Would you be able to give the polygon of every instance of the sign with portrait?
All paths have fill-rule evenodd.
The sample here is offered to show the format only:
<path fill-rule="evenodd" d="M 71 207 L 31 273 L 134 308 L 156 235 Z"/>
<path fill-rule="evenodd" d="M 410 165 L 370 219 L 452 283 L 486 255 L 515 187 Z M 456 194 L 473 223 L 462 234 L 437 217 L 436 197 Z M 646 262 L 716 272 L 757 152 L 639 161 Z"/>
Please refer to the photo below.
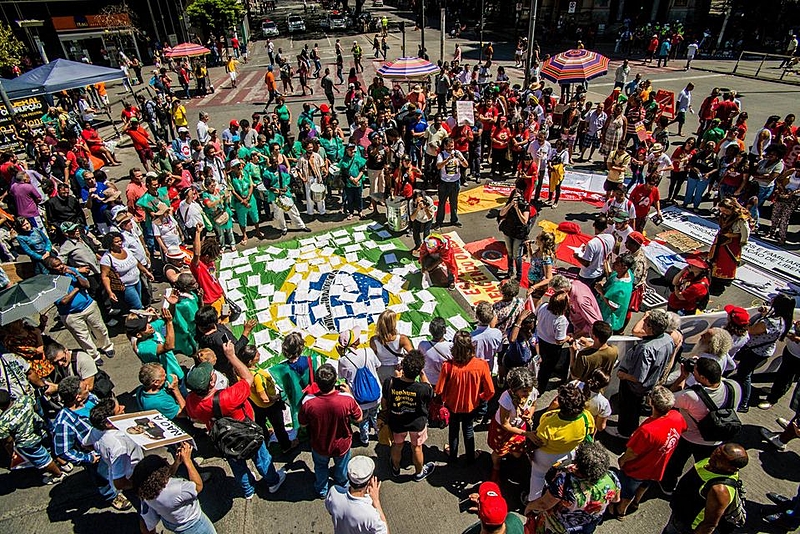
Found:
<path fill-rule="evenodd" d="M 156 410 L 149 410 L 140 412 L 130 413 L 109 417 L 109 420 L 115 428 L 126 433 L 130 438 L 145 450 L 151 450 L 185 441 L 191 441 L 192 437 L 186 433 L 172 421 Z"/>

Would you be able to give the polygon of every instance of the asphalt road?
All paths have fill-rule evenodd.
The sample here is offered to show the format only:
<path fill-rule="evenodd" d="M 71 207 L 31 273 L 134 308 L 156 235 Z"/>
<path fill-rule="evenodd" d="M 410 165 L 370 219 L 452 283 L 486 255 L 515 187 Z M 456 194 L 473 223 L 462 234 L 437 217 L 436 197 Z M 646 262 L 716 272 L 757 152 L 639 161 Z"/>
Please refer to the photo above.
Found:
<path fill-rule="evenodd" d="M 311 457 L 306 444 L 300 453 L 275 460 L 290 473 L 286 483 L 276 495 L 269 495 L 263 487 L 253 501 L 243 500 L 226 464 L 218 458 L 209 458 L 201 468 L 213 475 L 201 497 L 202 506 L 220 533 L 274 532 L 279 534 L 331 532 L 331 523 L 321 501 L 313 499 Z M 431 430 L 425 458 L 439 462 L 436 471 L 422 484 L 410 481 L 412 470 L 407 468 L 399 480 L 390 480 L 385 447 L 372 445 L 367 449 L 355 449 L 353 453 L 377 456 L 378 474 L 382 481 L 382 500 L 392 532 L 405 534 L 458 533 L 477 519 L 459 511 L 458 503 L 489 474 L 490 462 L 486 454 L 475 467 L 446 467 L 441 449 L 446 442 L 446 431 Z M 86 475 L 79 469 L 57 487 L 40 487 L 40 477 L 30 471 L 10 473 L 0 469 L 0 532 L 59 533 L 134 532 L 138 529 L 134 512 L 118 513 L 102 504 L 91 489 Z M 759 425 L 775 429 L 774 417 L 791 415 L 786 398 L 768 412 L 755 409 L 741 417 L 746 426 L 741 441 L 749 449 L 751 462 L 741 475 L 746 483 L 750 524 L 744 532 L 770 532 L 759 518 L 770 510 L 765 493 L 772 490 L 793 496 L 800 478 L 800 450 L 795 441 L 786 452 L 776 452 L 760 439 Z M 633 62 L 633 72 L 642 71 L 657 87 L 677 92 L 690 80 L 695 84 L 695 109 L 713 86 L 736 88 L 743 96 L 744 109 L 750 114 L 750 133 L 754 132 L 769 114 L 793 113 L 798 90 L 789 86 L 703 71 L 642 67 Z M 251 113 L 264 108 L 263 75 L 267 61 L 262 42 L 256 42 L 251 62 L 242 66 L 240 91 L 234 93 L 223 84 L 218 84 L 218 95 L 202 103 L 197 99 L 189 105 L 191 125 L 199 108 L 211 112 L 211 124 L 221 131 L 231 118 L 249 118 Z M 598 527 L 598 533 L 658 533 L 669 515 L 668 502 L 654 489 L 638 512 L 621 522 L 611 521 Z M 113 330 L 118 356 L 105 365 L 125 403 L 129 398 L 125 393 L 136 387 L 139 363 L 119 327 Z M 541 217 L 554 221 L 575 220 L 587 230 L 596 208 L 580 203 L 562 202 L 557 209 L 545 209 Z M 457 231 L 466 243 L 498 234 L 495 223 L 480 212 L 461 216 L 465 226 Z M 524 465 L 505 465 L 503 491 L 512 506 L 517 504 L 519 491 L 528 485 Z M 728 303 L 749 305 L 754 297 L 733 287 L 710 305 L 719 307 Z M 522 75 L 513 68 L 512 45 L 496 44 L 498 62 L 506 66 L 512 78 Z M 608 76 L 591 83 L 589 99 L 602 99 L 610 92 L 614 81 Z M 123 144 L 120 153 L 125 166 L 111 171 L 111 178 L 121 178 L 128 167 L 137 164 L 134 152 Z M 367 85 L 377 64 L 365 59 L 371 56 L 370 35 L 357 37 L 364 48 Z M 325 63 L 333 62 L 332 44 L 336 36 L 318 37 Z M 312 98 L 293 97 L 288 100 L 295 117 L 302 101 L 324 102 L 320 89 Z M 276 45 L 297 53 L 304 40 L 279 38 Z M 621 453 L 624 445 L 603 434 L 598 438 L 616 454 Z M 390 34 L 390 58 L 399 56 L 399 34 Z M 420 32 L 408 31 L 406 49 L 415 51 Z M 478 43 L 460 42 L 467 58 L 474 56 Z M 309 225 L 316 231 L 337 226 L 342 222 L 314 222 Z M 485 430 L 477 433 L 478 447 L 487 450 Z M 199 439 L 200 453 L 209 457 L 213 455 L 205 441 Z M 66 331 L 52 333 L 58 339 L 74 344 Z M 224 79 L 225 73 L 219 68 L 212 70 L 212 80 Z M 437 43 L 437 32 L 426 31 L 427 43 Z M 796 243 L 798 226 L 790 228 L 789 240 Z M 352 43 L 353 36 L 341 37 L 347 51 Z M 698 61 L 696 67 L 713 68 L 715 64 Z M 446 51 L 451 54 L 454 40 L 447 40 Z M 552 393 L 543 398 L 539 406 L 546 406 Z M 406 451 L 404 466 L 410 466 L 410 454 Z M 438 50 L 438 45 L 427 44 L 429 50 Z M 696 125 L 690 118 L 687 131 Z M 439 59 L 436 51 L 430 58 Z"/>

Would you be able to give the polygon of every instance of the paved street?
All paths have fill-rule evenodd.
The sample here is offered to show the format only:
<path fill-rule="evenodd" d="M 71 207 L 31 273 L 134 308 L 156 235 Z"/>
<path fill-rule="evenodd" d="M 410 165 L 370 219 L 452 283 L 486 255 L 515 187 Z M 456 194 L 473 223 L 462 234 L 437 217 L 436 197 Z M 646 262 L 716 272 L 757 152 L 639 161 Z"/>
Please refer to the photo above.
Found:
<path fill-rule="evenodd" d="M 307 444 L 295 455 L 275 458 L 290 473 L 279 493 L 270 496 L 263 487 L 252 501 L 243 500 L 225 462 L 214 456 L 207 441 L 199 440 L 200 454 L 209 457 L 201 468 L 213 475 L 201 496 L 202 506 L 221 534 L 264 532 L 282 534 L 331 532 L 330 520 L 321 501 L 313 499 L 311 457 Z M 447 431 L 431 430 L 426 459 L 438 461 L 437 471 L 421 484 L 411 481 L 412 469 L 406 468 L 402 479 L 390 480 L 386 447 L 372 445 L 367 449 L 355 449 L 353 453 L 376 455 L 384 508 L 393 534 L 458 533 L 476 520 L 475 516 L 459 512 L 459 502 L 490 473 L 490 461 L 487 453 L 473 469 L 445 466 L 443 450 Z M 135 512 L 119 513 L 110 508 L 96 508 L 101 504 L 90 488 L 87 476 L 79 468 L 66 481 L 54 487 L 40 487 L 40 477 L 29 471 L 11 473 L 0 469 L 0 533 L 60 533 L 137 532 Z M 756 408 L 741 417 L 746 426 L 741 441 L 749 450 L 751 463 L 741 474 L 747 488 L 749 526 L 742 532 L 771 532 L 760 519 L 769 503 L 764 494 L 770 490 L 793 496 L 800 481 L 800 447 L 797 440 L 784 452 L 777 452 L 762 440 L 757 428 L 761 425 L 777 430 L 774 418 L 791 416 L 787 397 L 766 413 Z M 744 108 L 750 115 L 748 143 L 768 115 L 794 113 L 799 88 L 770 82 L 734 77 L 705 70 L 719 67 L 716 63 L 697 60 L 693 71 L 684 73 L 682 60 L 661 68 L 646 67 L 632 61 L 633 73 L 640 72 L 657 87 L 677 92 L 690 80 L 695 83 L 694 109 L 714 86 L 736 89 L 742 96 Z M 251 62 L 241 66 L 238 88 L 232 90 L 222 68 L 211 70 L 216 93 L 187 104 L 192 127 L 201 109 L 211 112 L 211 124 L 221 132 L 231 119 L 250 118 L 251 112 L 263 110 L 266 95 L 262 79 L 268 62 L 263 41 L 251 43 Z M 599 527 L 597 533 L 647 534 L 660 532 L 669 514 L 668 502 L 654 489 L 638 512 L 621 522 L 611 521 Z M 136 387 L 139 363 L 120 327 L 112 328 L 118 356 L 105 364 L 124 403 L 130 403 L 129 391 Z M 312 48 L 317 41 L 323 51 L 323 63 L 335 73 L 333 42 L 340 37 L 345 51 L 345 76 L 353 61 L 348 49 L 357 38 L 365 52 L 363 80 L 367 86 L 381 63 L 371 61 L 371 34 L 359 35 L 323 35 L 307 41 Z M 588 232 L 596 208 L 580 203 L 562 202 L 557 209 L 546 208 L 540 217 L 555 221 L 575 220 Z M 462 216 L 464 227 L 457 231 L 465 243 L 499 235 L 495 221 L 480 212 Z M 524 465 L 505 465 L 503 491 L 512 506 L 517 504 L 520 490 L 528 485 Z M 128 168 L 139 163 L 126 138 L 120 153 L 125 166 L 108 171 L 124 190 L 123 176 Z M 755 297 L 732 287 L 721 298 L 712 300 L 711 306 L 719 308 L 728 303 L 750 306 Z M 521 70 L 513 68 L 513 45 L 498 43 L 497 58 L 515 82 L 521 78 Z M 614 84 L 611 74 L 590 83 L 589 100 L 605 99 Z M 318 80 L 313 80 L 313 97 L 291 96 L 288 101 L 295 118 L 303 102 L 325 102 Z M 478 43 L 447 39 L 445 60 L 451 58 L 454 42 L 460 42 L 468 65 L 475 64 Z M 275 42 L 291 58 L 305 42 L 300 35 L 295 39 L 280 37 Z M 427 30 L 426 43 L 432 61 L 439 59 L 438 31 Z M 407 55 L 415 53 L 421 34 L 408 30 L 406 47 Z M 624 445 L 603 433 L 598 438 L 615 453 L 622 453 Z M 400 33 L 390 33 L 390 59 L 400 56 Z M 342 221 L 314 222 L 309 225 L 315 232 L 341 225 Z M 56 339 L 74 345 L 70 335 L 64 330 L 53 334 Z M 478 447 L 487 451 L 485 430 L 477 433 Z M 793 225 L 788 236 L 796 249 L 799 228 Z M 685 131 L 692 132 L 697 122 L 691 117 Z M 552 397 L 552 391 L 538 404 L 545 407 Z M 336 97 L 338 107 L 347 86 L 338 86 L 342 93 Z M 403 465 L 410 466 L 410 455 L 407 450 Z M 756 385 L 769 384 L 756 377 Z M 651 224 L 647 230 L 651 234 L 657 231 Z M 373 13 L 391 12 L 389 7 Z M 253 238 L 250 247 L 260 243 Z"/>

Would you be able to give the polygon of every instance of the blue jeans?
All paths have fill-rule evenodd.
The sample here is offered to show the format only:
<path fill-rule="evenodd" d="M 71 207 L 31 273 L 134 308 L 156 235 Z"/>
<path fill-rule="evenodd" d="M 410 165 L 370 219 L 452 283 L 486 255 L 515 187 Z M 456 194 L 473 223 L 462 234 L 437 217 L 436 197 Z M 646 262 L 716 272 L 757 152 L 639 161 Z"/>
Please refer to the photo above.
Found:
<path fill-rule="evenodd" d="M 279 482 L 279 477 L 272 461 L 271 455 L 267 449 L 266 444 L 262 443 L 256 454 L 252 459 L 258 472 L 269 487 Z M 235 478 L 239 483 L 244 492 L 246 498 L 256 493 L 253 487 L 254 478 L 247 464 L 247 460 L 239 460 L 231 458 L 226 458 L 230 466 Z"/>
<path fill-rule="evenodd" d="M 363 446 L 368 446 L 369 442 L 369 430 L 370 426 L 377 431 L 377 417 L 379 406 L 377 405 L 369 409 L 362 409 L 363 415 L 362 421 L 358 425 L 360 441 Z"/>
<path fill-rule="evenodd" d="M 700 180 L 690 174 L 687 180 L 686 192 L 684 198 L 683 207 L 687 207 L 691 201 L 695 210 L 699 207 L 709 182 L 708 180 Z"/>
<path fill-rule="evenodd" d="M 719 184 L 719 196 L 720 200 L 728 197 L 735 198 L 735 193 L 738 187 L 724 184 Z"/>
<path fill-rule="evenodd" d="M 193 523 L 188 526 L 173 524 L 162 519 L 162 523 L 166 529 L 179 534 L 218 534 L 213 524 L 207 516 L 201 512 L 201 516 Z"/>
<path fill-rule="evenodd" d="M 509 278 L 515 277 L 520 280 L 522 272 L 522 257 L 524 252 L 524 248 L 523 246 L 524 240 L 505 235 L 505 243 L 508 257 L 507 262 L 508 262 L 507 271 Z"/>
<path fill-rule="evenodd" d="M 105 462 L 101 461 L 96 464 L 84 464 L 85 467 L 90 473 L 100 494 L 106 501 L 111 502 L 116 498 L 118 492 L 114 486 L 108 480 L 108 468 Z"/>
<path fill-rule="evenodd" d="M 736 373 L 733 377 L 741 386 L 741 390 L 740 407 L 745 407 L 749 406 L 749 401 L 751 393 L 752 376 L 756 369 L 765 363 L 768 358 L 757 354 L 748 348 L 744 348 L 738 353 L 737 357 L 740 361 Z"/>
<path fill-rule="evenodd" d="M 139 310 L 144 308 L 141 300 L 142 284 L 140 279 L 136 284 L 129 286 L 125 286 L 123 297 L 126 304 L 129 310 Z"/>
<path fill-rule="evenodd" d="M 360 214 L 363 208 L 362 205 L 362 197 L 363 195 L 361 187 L 344 187 L 344 210 L 345 214 Z"/>
<path fill-rule="evenodd" d="M 145 223 L 140 224 L 142 230 L 144 241 L 147 248 L 151 255 L 154 253 L 156 245 L 154 236 L 152 228 L 152 224 Z"/>
<path fill-rule="evenodd" d="M 349 449 L 344 455 L 337 457 L 330 457 L 321 455 L 312 449 L 312 456 L 314 464 L 315 479 L 314 486 L 315 490 L 319 496 L 323 497 L 327 496 L 330 470 L 329 465 L 331 458 L 334 462 L 333 477 L 335 485 L 346 486 L 348 482 L 346 473 L 351 454 Z"/>
<path fill-rule="evenodd" d="M 758 195 L 758 207 L 761 208 L 765 202 L 772 194 L 774 190 L 774 184 L 766 187 L 759 185 Z"/>

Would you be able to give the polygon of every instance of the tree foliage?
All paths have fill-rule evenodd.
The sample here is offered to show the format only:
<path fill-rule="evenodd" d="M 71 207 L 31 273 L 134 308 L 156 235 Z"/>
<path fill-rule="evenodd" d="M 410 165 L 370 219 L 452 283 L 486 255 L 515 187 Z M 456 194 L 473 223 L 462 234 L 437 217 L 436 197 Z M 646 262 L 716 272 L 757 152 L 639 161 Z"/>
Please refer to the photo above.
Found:
<path fill-rule="evenodd" d="M 12 29 L 6 23 L 0 23 L 0 68 L 5 69 L 10 68 L 20 63 L 22 55 L 26 53 L 26 46 L 19 40 L 15 36 Z"/>
<path fill-rule="evenodd" d="M 207 35 L 210 30 L 218 34 L 224 33 L 229 29 L 237 24 L 243 18 L 245 10 L 242 4 L 237 0 L 194 0 L 185 10 L 193 25 Z"/>

